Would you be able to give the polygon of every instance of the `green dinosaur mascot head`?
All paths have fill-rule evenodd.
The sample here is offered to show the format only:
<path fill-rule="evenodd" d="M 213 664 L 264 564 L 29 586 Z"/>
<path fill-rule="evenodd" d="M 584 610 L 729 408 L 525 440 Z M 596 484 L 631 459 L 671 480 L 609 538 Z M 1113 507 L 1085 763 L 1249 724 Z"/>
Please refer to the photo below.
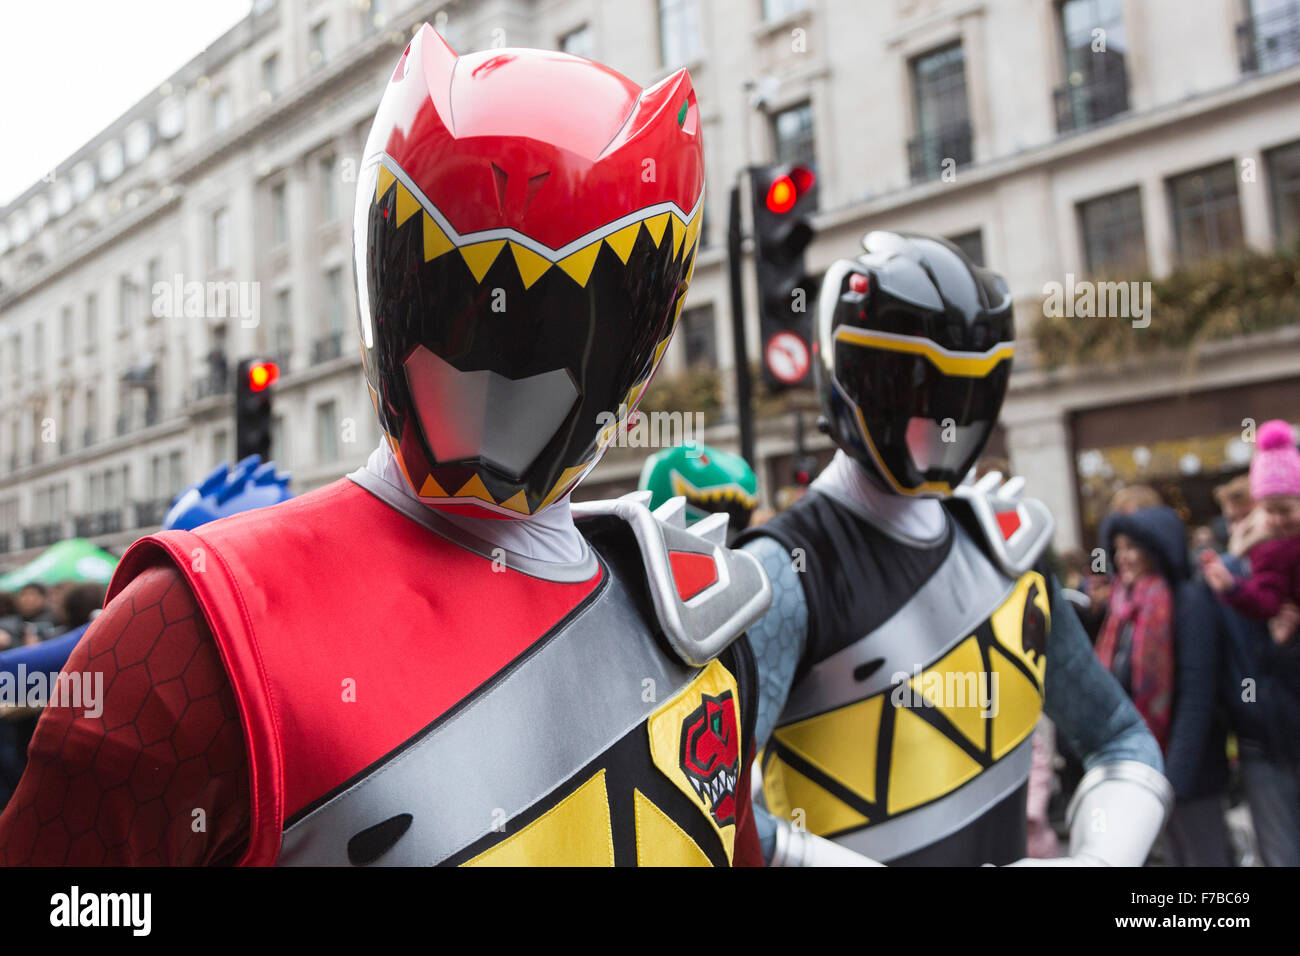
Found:
<path fill-rule="evenodd" d="M 730 528 L 734 533 L 747 526 L 757 501 L 757 476 L 742 457 L 695 442 L 688 443 L 658 452 L 645 461 L 638 487 L 652 493 L 651 508 L 656 507 L 672 497 L 684 496 L 687 502 L 686 515 L 688 524 L 701 519 L 711 513 L 726 512 L 731 515 Z"/>

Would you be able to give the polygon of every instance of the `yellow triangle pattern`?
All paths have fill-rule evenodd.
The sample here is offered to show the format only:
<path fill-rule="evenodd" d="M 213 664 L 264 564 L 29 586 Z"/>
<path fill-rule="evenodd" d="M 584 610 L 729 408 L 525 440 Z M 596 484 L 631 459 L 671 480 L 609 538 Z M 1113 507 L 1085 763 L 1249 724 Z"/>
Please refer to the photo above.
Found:
<path fill-rule="evenodd" d="M 808 831 L 816 835 L 832 834 L 867 824 L 867 818 L 774 755 L 766 764 L 764 770 L 764 794 L 770 811 L 774 817 L 792 822 L 802 822 Z"/>
<path fill-rule="evenodd" d="M 523 515 L 530 515 L 525 492 L 521 490 L 508 499 L 500 503 L 501 508 L 502 507 Z"/>
<path fill-rule="evenodd" d="M 1036 725 L 1041 708 L 1042 699 L 1036 686 L 996 646 L 991 649 L 990 656 L 991 667 L 997 678 L 995 686 L 997 713 L 993 720 L 993 757 L 998 759 L 1011 750 L 1031 733 Z"/>
<path fill-rule="evenodd" d="M 698 235 L 702 217 L 700 212 L 697 212 L 688 225 L 685 233 L 684 244 L 688 252 L 694 248 L 696 239 Z"/>
<path fill-rule="evenodd" d="M 585 287 L 595 263 L 602 241 L 597 241 L 570 255 L 560 260 L 557 264 L 581 286 Z"/>
<path fill-rule="evenodd" d="M 895 725 L 892 744 L 886 812 L 891 816 L 934 799 L 953 790 L 981 772 L 980 765 L 938 730 L 908 709 L 895 707 Z"/>
<path fill-rule="evenodd" d="M 589 463 L 588 462 L 566 469 L 539 506 L 538 511 L 547 506 L 560 496 L 567 488 L 569 484 L 583 472 Z"/>
<path fill-rule="evenodd" d="M 673 251 L 674 257 L 676 257 L 682 245 L 684 239 L 686 228 L 686 224 L 674 214 L 671 218 L 672 220 L 672 229 Z"/>
<path fill-rule="evenodd" d="M 377 203 L 386 193 L 396 179 L 395 175 L 389 170 L 381 164 L 378 170 L 376 199 Z"/>
<path fill-rule="evenodd" d="M 606 242 L 624 264 L 626 264 L 634 245 L 640 229 L 640 222 L 636 222 L 606 237 Z"/>
<path fill-rule="evenodd" d="M 464 866 L 614 866 L 614 856 L 609 802 L 604 768 L 557 805 L 518 832 L 468 861 Z"/>
<path fill-rule="evenodd" d="M 516 242 L 510 242 L 509 246 L 526 289 L 530 287 L 551 267 L 552 263 L 541 255 Z"/>
<path fill-rule="evenodd" d="M 486 488 L 480 476 L 476 472 L 456 493 L 454 497 L 473 497 L 493 504 L 497 504 Z"/>
<path fill-rule="evenodd" d="M 869 801 L 876 800 L 876 745 L 884 699 L 882 694 L 860 702 L 779 728 L 775 731 L 774 738 L 810 764 Z"/>
<path fill-rule="evenodd" d="M 444 498 L 448 496 L 444 489 L 434 480 L 432 476 L 427 476 L 422 485 L 420 491 L 420 496 L 430 498 Z M 398 461 L 401 460 L 399 455 Z"/>
<path fill-rule="evenodd" d="M 449 239 L 433 217 L 426 212 L 423 217 L 423 239 L 424 261 L 429 261 L 455 248 L 454 243 Z"/>
<path fill-rule="evenodd" d="M 638 866 L 675 867 L 708 867 L 712 865 L 704 852 L 686 832 L 638 789 L 634 789 L 634 797 L 638 861 Z"/>
<path fill-rule="evenodd" d="M 654 242 L 657 249 L 660 243 L 671 214 L 667 212 L 665 212 L 645 220 L 644 224 L 647 231 Z"/>
<path fill-rule="evenodd" d="M 506 240 L 489 240 L 460 247 L 460 252 L 476 281 L 481 282 L 486 273 L 505 244 Z"/>
<path fill-rule="evenodd" d="M 983 661 L 977 640 L 973 636 L 966 639 L 953 650 L 909 681 L 914 691 L 932 703 L 970 742 L 983 752 L 985 736 L 985 720 L 990 719 L 983 714 L 979 683 L 984 671 Z M 947 699 L 949 683 L 954 693 L 953 699 Z M 962 696 L 961 706 L 957 706 L 957 694 Z M 945 677 L 953 673 L 954 678 L 951 682 Z"/>
<path fill-rule="evenodd" d="M 420 210 L 420 204 L 414 196 L 404 185 L 399 182 L 396 187 L 395 212 L 396 226 L 400 226 L 415 213 Z"/>

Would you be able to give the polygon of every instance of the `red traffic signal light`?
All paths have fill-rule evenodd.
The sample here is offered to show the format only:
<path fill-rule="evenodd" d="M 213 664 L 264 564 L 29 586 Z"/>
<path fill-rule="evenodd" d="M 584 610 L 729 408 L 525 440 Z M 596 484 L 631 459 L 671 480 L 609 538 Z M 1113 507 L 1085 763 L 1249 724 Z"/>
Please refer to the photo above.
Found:
<path fill-rule="evenodd" d="M 262 391 L 278 380 L 280 373 L 277 363 L 272 362 L 255 362 L 248 367 L 249 389 L 255 392 Z"/>
<path fill-rule="evenodd" d="M 800 197 L 807 194 L 815 183 L 815 175 L 808 167 L 797 166 L 790 169 L 789 173 L 775 178 L 770 184 L 766 199 L 767 208 L 774 214 L 784 214 L 792 209 Z"/>

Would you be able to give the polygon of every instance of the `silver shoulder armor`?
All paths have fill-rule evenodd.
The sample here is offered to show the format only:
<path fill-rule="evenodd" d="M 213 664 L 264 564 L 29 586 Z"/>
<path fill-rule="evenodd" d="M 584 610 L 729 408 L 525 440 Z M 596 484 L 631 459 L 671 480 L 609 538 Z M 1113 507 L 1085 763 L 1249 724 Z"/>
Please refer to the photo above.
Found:
<path fill-rule="evenodd" d="M 1054 519 L 1047 507 L 1036 499 L 1022 497 L 1024 482 L 1023 477 L 1014 477 L 1003 483 L 1001 473 L 991 472 L 973 484 L 959 486 L 953 492 L 953 506 L 969 508 L 998 566 L 1005 574 L 1016 577 L 1031 569 L 1049 545 L 1054 531 Z"/>
<path fill-rule="evenodd" d="M 613 516 L 630 525 L 641 554 L 656 615 L 670 645 L 685 663 L 700 668 L 719 654 L 767 611 L 772 599 L 772 588 L 757 560 L 746 552 L 725 548 L 728 514 L 713 514 L 687 529 L 685 521 L 685 497 L 674 497 L 652 512 L 648 507 L 650 492 L 635 492 L 617 499 L 571 504 L 574 517 Z"/>

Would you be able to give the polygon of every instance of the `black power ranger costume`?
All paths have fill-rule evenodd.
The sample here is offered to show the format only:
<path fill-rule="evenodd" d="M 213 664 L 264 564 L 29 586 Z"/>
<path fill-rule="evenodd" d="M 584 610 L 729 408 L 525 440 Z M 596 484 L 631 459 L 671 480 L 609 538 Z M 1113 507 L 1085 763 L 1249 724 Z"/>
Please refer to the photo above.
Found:
<path fill-rule="evenodd" d="M 615 435 L 608 413 L 634 408 L 666 349 L 681 311 L 697 252 L 704 180 L 699 107 L 684 70 L 645 90 L 606 67 L 572 55 L 502 48 L 459 57 L 426 25 L 402 54 L 381 100 L 360 167 L 354 234 L 362 359 L 384 438 L 365 469 L 274 507 L 142 539 L 123 557 L 105 609 L 69 659 L 68 669 L 107 668 L 102 718 L 48 709 L 34 737 L 29 768 L 0 823 L 0 863 L 470 864 L 761 864 L 748 791 L 757 685 L 743 630 L 767 608 L 771 590 L 753 557 L 725 549 L 726 516 L 686 529 L 683 498 L 649 511 L 648 494 L 570 509 L 568 495 Z M 195 806 L 211 821 L 202 834 L 190 827 Z"/>
<path fill-rule="evenodd" d="M 1071 806 L 1070 861 L 1140 864 L 1161 827 L 1170 797 L 1159 750 L 1129 700 L 1096 660 L 1076 617 L 1042 560 L 1054 526 L 1045 506 L 1018 493 L 1023 482 L 990 475 L 974 486 L 961 484 L 990 436 L 1007 388 L 1013 348 L 1011 295 L 1000 276 L 971 264 L 955 247 L 940 239 L 873 231 L 864 240 L 865 256 L 832 264 L 822 285 L 814 353 L 825 426 L 841 448 L 834 460 L 795 507 L 740 537 L 741 547 L 759 559 L 774 584 L 774 608 L 749 632 L 760 670 L 759 740 L 765 813 L 760 813 L 760 834 L 770 863 L 1008 864 L 1025 856 L 1026 790 L 1033 730 L 1042 706 L 1090 767 Z"/>

